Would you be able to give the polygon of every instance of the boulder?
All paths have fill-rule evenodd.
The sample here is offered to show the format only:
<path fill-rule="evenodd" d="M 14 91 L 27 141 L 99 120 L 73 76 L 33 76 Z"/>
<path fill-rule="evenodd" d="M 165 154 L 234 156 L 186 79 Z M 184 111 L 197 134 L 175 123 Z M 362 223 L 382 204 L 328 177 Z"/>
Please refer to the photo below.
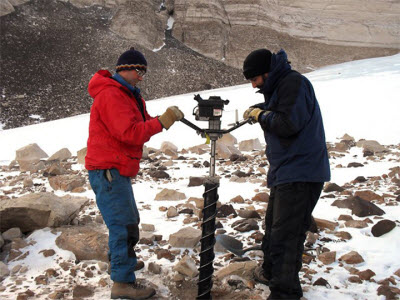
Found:
<path fill-rule="evenodd" d="M 182 200 L 186 199 L 186 195 L 183 193 L 179 192 L 175 190 L 169 189 L 164 189 L 156 195 L 155 200 L 159 201 L 168 200 Z"/>
<path fill-rule="evenodd" d="M 161 274 L 162 270 L 161 266 L 153 262 L 150 262 L 148 266 L 148 268 L 149 272 L 150 272 L 154 274 Z"/>
<path fill-rule="evenodd" d="M 172 143 L 167 141 L 163 141 L 165 142 L 162 142 L 160 150 L 165 154 L 169 156 L 176 156 L 178 152 L 178 148 Z"/>
<path fill-rule="evenodd" d="M 174 247 L 181 248 L 194 248 L 200 240 L 201 239 L 202 231 L 191 227 L 186 227 L 181 229 L 177 232 L 170 235 L 169 240 L 169 244 Z"/>
<path fill-rule="evenodd" d="M 358 264 L 364 262 L 364 260 L 361 255 L 357 252 L 356 251 L 352 251 L 344 255 L 339 258 L 339 261 L 343 261 L 347 263 L 348 264 Z"/>
<path fill-rule="evenodd" d="M 59 197 L 51 193 L 44 193 L 28 194 L 19 198 L 0 201 L 0 228 L 2 232 L 14 227 L 19 227 L 23 233 L 46 227 L 56 227 L 70 223 L 84 205 L 85 205 L 90 201 L 86 198 L 82 197 L 74 197 L 67 195 L 63 197 Z"/>
<path fill-rule="evenodd" d="M 168 208 L 167 214 L 167 218 L 171 218 L 175 217 L 179 215 L 177 208 L 173 206 L 172 206 Z"/>
<path fill-rule="evenodd" d="M 166 179 L 170 178 L 170 175 L 166 172 L 162 170 L 157 170 L 153 171 L 150 171 L 149 174 L 152 178 L 159 179 Z"/>
<path fill-rule="evenodd" d="M 81 150 L 77 151 L 77 162 L 80 164 L 85 165 L 85 159 L 87 152 L 87 147 L 83 148 Z"/>
<path fill-rule="evenodd" d="M 355 228 L 359 228 L 359 229 L 368 227 L 368 223 L 366 221 L 360 220 L 349 220 L 345 222 L 345 226 L 348 227 Z"/>
<path fill-rule="evenodd" d="M 63 148 L 61 149 L 48 158 L 48 161 L 58 160 L 59 161 L 65 161 L 72 157 L 72 155 L 70 151 L 66 148 Z"/>
<path fill-rule="evenodd" d="M 195 153 L 199 155 L 200 155 L 211 152 L 210 151 L 210 147 L 206 144 L 203 144 L 195 146 L 189 148 L 188 150 L 193 153 Z M 220 141 L 219 139 L 218 141 Z"/>
<path fill-rule="evenodd" d="M 332 206 L 336 206 L 340 208 L 346 208 L 351 209 L 352 213 L 353 214 L 359 217 L 362 217 L 374 215 L 380 215 L 378 216 L 385 214 L 385 212 L 377 206 L 376 205 L 357 196 L 353 196 L 343 200 L 335 200 L 332 204 Z"/>
<path fill-rule="evenodd" d="M 314 218 L 314 219 L 316 223 L 318 228 L 321 229 L 326 229 L 335 230 L 335 229 L 339 224 L 336 222 L 334 222 L 322 219 L 316 218 Z"/>
<path fill-rule="evenodd" d="M 10 270 L 8 268 L 6 264 L 1 261 L 0 262 L 0 282 L 6 277 L 10 274 Z"/>
<path fill-rule="evenodd" d="M 254 139 L 253 139 L 242 141 L 239 144 L 239 150 L 241 151 L 245 151 L 262 150 L 263 148 L 258 138 Z"/>
<path fill-rule="evenodd" d="M 238 213 L 240 217 L 246 219 L 250 219 L 254 218 L 257 219 L 261 219 L 261 217 L 258 212 L 254 210 L 244 209 L 243 210 L 239 210 Z"/>
<path fill-rule="evenodd" d="M 217 141 L 226 145 L 227 146 L 235 146 L 233 145 L 237 144 L 237 140 L 232 134 L 228 133 L 226 134 L 225 134 Z"/>
<path fill-rule="evenodd" d="M 328 251 L 330 252 L 325 252 L 320 254 L 318 257 L 319 260 L 326 265 L 328 265 L 336 261 L 336 251 Z"/>
<path fill-rule="evenodd" d="M 183 275 L 193 278 L 197 276 L 199 272 L 197 269 L 195 261 L 190 257 L 188 256 L 184 256 L 173 268 L 173 270 Z"/>
<path fill-rule="evenodd" d="M 258 230 L 259 228 L 257 221 L 253 219 L 240 219 L 242 220 L 235 221 L 231 226 L 236 230 L 240 232 L 247 232 L 253 230 Z"/>
<path fill-rule="evenodd" d="M 19 165 L 21 171 L 32 171 L 35 165 L 43 158 L 47 158 L 49 156 L 35 143 L 22 147 L 17 150 L 16 151 L 16 158 L 15 158 Z"/>
<path fill-rule="evenodd" d="M 261 193 L 257 193 L 252 199 L 252 201 L 268 203 L 269 199 L 269 194 L 265 192 L 259 192 Z"/>
<path fill-rule="evenodd" d="M 22 237 L 22 233 L 20 229 L 21 228 L 15 227 L 13 228 L 11 228 L 6 231 L 2 233 L 2 236 L 5 241 L 11 241 L 16 238 L 20 238 Z"/>
<path fill-rule="evenodd" d="M 387 149 L 379 143 L 377 141 L 371 140 L 361 140 L 356 143 L 357 148 L 358 147 L 362 147 L 364 150 L 365 151 L 369 151 L 375 153 L 380 153 L 386 151 L 387 151 Z"/>
<path fill-rule="evenodd" d="M 368 269 L 367 270 L 361 271 L 356 274 L 363 280 L 367 280 L 369 281 L 372 277 L 376 275 L 372 270 Z"/>
<path fill-rule="evenodd" d="M 344 188 L 343 188 L 339 186 L 335 183 L 327 183 L 325 186 L 323 191 L 327 193 L 330 192 L 340 192 L 344 191 Z"/>
<path fill-rule="evenodd" d="M 237 214 L 235 210 L 231 204 L 223 204 L 225 205 L 221 205 L 221 207 L 217 210 L 217 214 L 216 216 L 220 218 L 222 217 L 226 217 L 230 215 L 234 215 L 232 216 L 235 217 L 237 216 Z"/>
<path fill-rule="evenodd" d="M 383 220 L 382 220 L 377 223 L 372 227 L 371 232 L 375 237 L 379 237 L 391 231 L 392 230 L 396 227 L 396 223 L 390 220 L 385 220 L 387 219 Z"/>
<path fill-rule="evenodd" d="M 58 176 L 49 177 L 49 183 L 51 187 L 55 190 L 61 190 L 66 192 L 74 190 L 74 189 L 79 187 L 83 187 L 86 182 L 85 178 L 79 175 L 56 175 Z"/>
<path fill-rule="evenodd" d="M 383 198 L 383 197 L 370 190 L 359 190 L 354 193 L 354 196 L 357 196 L 367 201 L 378 200 L 382 200 Z"/>
<path fill-rule="evenodd" d="M 99 260 L 105 262 L 109 262 L 108 255 L 108 235 L 101 231 L 98 227 L 94 226 L 73 226 L 69 227 L 60 227 L 55 230 L 62 233 L 56 238 L 56 245 L 62 249 L 67 250 L 73 252 L 78 260 Z"/>
<path fill-rule="evenodd" d="M 227 266 L 222 268 L 215 273 L 215 275 L 218 280 L 222 280 L 225 277 L 233 275 L 236 275 L 248 280 L 252 280 L 254 278 L 253 275 L 254 270 L 257 266 L 258 265 L 257 261 L 250 260 L 252 261 L 237 262 L 231 263 Z"/>
<path fill-rule="evenodd" d="M 15 11 L 15 10 L 12 4 L 7 0 L 2 0 L 0 3 L 0 17 L 4 16 L 11 13 Z"/>

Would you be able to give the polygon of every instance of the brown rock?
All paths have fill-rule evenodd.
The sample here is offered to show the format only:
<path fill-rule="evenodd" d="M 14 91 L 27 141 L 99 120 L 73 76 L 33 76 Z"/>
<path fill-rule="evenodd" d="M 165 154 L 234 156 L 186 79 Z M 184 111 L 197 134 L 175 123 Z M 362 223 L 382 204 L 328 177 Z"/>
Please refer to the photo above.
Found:
<path fill-rule="evenodd" d="M 363 199 L 367 201 L 378 200 L 382 200 L 383 198 L 383 197 L 379 195 L 372 191 L 368 190 L 360 190 L 362 191 L 357 191 L 353 194 L 356 196 L 358 196 Z"/>
<path fill-rule="evenodd" d="M 389 232 L 395 228 L 396 227 L 396 223 L 390 220 L 382 220 L 380 221 L 372 227 L 371 232 L 375 237 L 379 237 Z"/>
<path fill-rule="evenodd" d="M 259 202 L 263 202 L 267 203 L 269 200 L 269 194 L 264 192 L 262 192 L 257 194 L 251 199 L 254 201 Z"/>
<path fill-rule="evenodd" d="M 89 286 L 86 286 L 78 285 L 74 287 L 73 292 L 73 297 L 76 298 L 85 298 L 93 296 L 94 292 L 93 288 Z"/>
<path fill-rule="evenodd" d="M 82 260 L 98 260 L 108 262 L 108 235 L 102 232 L 100 232 L 98 228 L 94 226 L 76 226 L 72 227 L 58 228 L 57 230 L 62 231 L 61 235 L 57 237 L 56 242 L 57 246 L 63 249 L 68 250 L 74 253 L 77 259 Z"/>
<path fill-rule="evenodd" d="M 346 221 L 345 224 L 346 227 L 359 228 L 364 228 L 368 227 L 368 226 L 367 222 L 359 220 L 348 220 L 350 221 Z"/>
<path fill-rule="evenodd" d="M 361 271 L 356 274 L 363 280 L 367 280 L 369 281 L 372 277 L 376 275 L 372 270 L 368 269 L 367 270 Z"/>
<path fill-rule="evenodd" d="M 55 190 L 62 190 L 66 192 L 68 191 L 72 191 L 74 189 L 78 187 L 82 187 L 86 183 L 85 178 L 84 178 L 79 175 L 59 175 L 57 176 L 49 177 L 49 183 L 51 187 Z"/>
<path fill-rule="evenodd" d="M 343 231 L 338 231 L 340 232 L 336 232 L 335 235 L 335 236 L 340 238 L 344 240 L 350 240 L 352 237 L 350 233 Z"/>
<path fill-rule="evenodd" d="M 229 202 L 234 203 L 239 203 L 241 204 L 245 202 L 242 196 L 239 195 L 235 197 L 230 200 Z"/>
<path fill-rule="evenodd" d="M 319 255 L 318 258 L 320 261 L 326 265 L 328 265 L 336 261 L 336 251 L 331 251 L 329 252 L 325 252 Z"/>
<path fill-rule="evenodd" d="M 334 222 L 322 219 L 314 218 L 318 228 L 328 229 L 333 230 L 339 225 L 337 222 Z"/>
<path fill-rule="evenodd" d="M 53 256 L 55 253 L 56 252 L 52 249 L 48 249 L 46 250 L 42 250 L 38 253 L 42 253 L 44 256 L 45 257 Z"/>
<path fill-rule="evenodd" d="M 339 258 L 339 261 L 343 261 L 347 263 L 348 264 L 358 264 L 364 262 L 364 260 L 361 255 L 357 252 L 356 251 L 352 251 L 344 255 Z"/>
<path fill-rule="evenodd" d="M 161 192 L 156 195 L 155 200 L 159 201 L 162 200 L 181 200 L 186 199 L 186 195 L 183 193 L 179 192 L 175 190 L 169 189 L 163 189 Z"/>
<path fill-rule="evenodd" d="M 356 283 L 362 283 L 362 281 L 360 277 L 356 276 L 350 276 L 348 279 L 349 282 Z"/>

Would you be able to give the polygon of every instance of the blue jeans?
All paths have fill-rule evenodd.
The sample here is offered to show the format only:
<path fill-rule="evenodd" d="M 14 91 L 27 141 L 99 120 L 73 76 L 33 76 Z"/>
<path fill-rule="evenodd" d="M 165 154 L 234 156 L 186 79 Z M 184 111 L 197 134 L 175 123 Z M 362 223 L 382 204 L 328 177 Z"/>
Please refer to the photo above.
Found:
<path fill-rule="evenodd" d="M 134 198 L 131 182 L 129 177 L 121 176 L 117 169 L 109 169 L 112 178 L 107 179 L 106 170 L 93 170 L 89 171 L 89 180 L 92 188 L 96 196 L 97 205 L 109 230 L 109 255 L 111 263 L 111 280 L 118 282 L 134 282 L 136 279 L 134 272 L 137 260 L 134 247 L 139 240 L 139 230 L 138 225 L 140 221 L 139 213 Z"/>

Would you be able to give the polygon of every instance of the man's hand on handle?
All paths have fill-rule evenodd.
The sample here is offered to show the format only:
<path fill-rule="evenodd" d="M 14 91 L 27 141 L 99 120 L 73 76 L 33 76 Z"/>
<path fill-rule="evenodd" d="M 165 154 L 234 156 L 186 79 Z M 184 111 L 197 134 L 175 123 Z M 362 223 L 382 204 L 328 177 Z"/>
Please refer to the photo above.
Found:
<path fill-rule="evenodd" d="M 250 107 L 244 112 L 243 117 L 243 118 L 247 120 L 247 119 L 251 119 L 254 121 L 250 123 L 254 123 L 259 122 L 259 118 L 262 114 L 267 113 L 268 115 L 269 111 L 262 110 L 259 108 L 254 107 Z"/>
<path fill-rule="evenodd" d="M 175 122 L 181 120 L 184 116 L 183 112 L 176 106 L 170 106 L 172 107 L 168 107 L 166 111 L 158 118 L 163 127 L 168 130 L 172 125 Z"/>

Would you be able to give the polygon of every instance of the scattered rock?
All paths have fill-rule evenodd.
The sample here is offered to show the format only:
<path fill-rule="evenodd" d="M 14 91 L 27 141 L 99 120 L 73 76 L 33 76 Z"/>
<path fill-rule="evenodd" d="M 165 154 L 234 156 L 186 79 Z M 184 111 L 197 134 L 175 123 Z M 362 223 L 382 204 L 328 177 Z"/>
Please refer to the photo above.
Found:
<path fill-rule="evenodd" d="M 225 205 L 221 205 L 221 206 L 217 211 L 217 217 L 226 217 L 230 215 L 234 215 L 232 216 L 237 217 L 237 214 L 235 210 L 231 204 L 228 205 L 224 204 Z"/>
<path fill-rule="evenodd" d="M 73 297 L 76 298 L 85 298 L 90 297 L 94 295 L 94 292 L 93 287 L 88 286 L 76 285 L 73 290 Z"/>
<path fill-rule="evenodd" d="M 65 161 L 72 157 L 72 155 L 70 151 L 66 148 L 63 148 L 61 149 L 48 158 L 48 161 L 58 160 L 59 161 Z"/>
<path fill-rule="evenodd" d="M 169 244 L 174 247 L 181 248 L 194 248 L 199 241 L 200 241 L 202 233 L 202 231 L 191 227 L 181 228 L 178 232 L 175 233 L 170 235 L 169 240 Z"/>
<path fill-rule="evenodd" d="M 243 209 L 245 210 L 239 210 L 239 212 L 238 213 L 241 218 L 248 219 L 254 218 L 257 219 L 261 219 L 261 217 L 258 213 L 257 211 L 253 210 L 249 210 Z"/>
<path fill-rule="evenodd" d="M 152 224 L 143 224 L 142 222 L 141 226 L 143 231 L 152 232 L 156 231 L 155 230 L 155 226 Z"/>
<path fill-rule="evenodd" d="M 44 257 L 49 257 L 55 255 L 55 251 L 52 249 L 45 249 L 47 250 L 42 250 L 38 253 L 42 253 Z"/>
<path fill-rule="evenodd" d="M 194 260 L 188 256 L 184 256 L 173 268 L 173 270 L 178 272 L 183 275 L 193 278 L 198 275 L 199 271 L 197 269 L 196 264 Z"/>
<path fill-rule="evenodd" d="M 323 191 L 327 193 L 332 192 L 340 192 L 344 191 L 344 188 L 341 187 L 335 183 L 327 183 Z"/>
<path fill-rule="evenodd" d="M 56 241 L 56 245 L 62 249 L 67 250 L 73 252 L 78 260 L 99 260 L 104 262 L 108 262 L 108 235 L 99 231 L 96 226 L 75 226 L 71 227 L 67 227 L 61 228 L 56 229 L 62 233 L 57 237 Z"/>
<path fill-rule="evenodd" d="M 51 187 L 55 190 L 60 190 L 65 191 L 65 192 L 74 190 L 75 188 L 82 187 L 86 182 L 85 178 L 84 178 L 79 175 L 70 175 L 66 174 L 68 175 L 60 175 L 49 177 L 49 183 Z"/>
<path fill-rule="evenodd" d="M 2 233 L 2 236 L 5 241 L 11 241 L 16 238 L 20 238 L 22 237 L 22 233 L 20 229 L 21 228 L 15 227 L 13 228 L 11 228 L 6 231 Z"/>
<path fill-rule="evenodd" d="M 252 139 L 239 142 L 239 150 L 241 151 L 245 151 L 262 150 L 263 148 L 258 138 L 254 139 Z"/>
<path fill-rule="evenodd" d="M 262 193 L 257 193 L 252 199 L 252 201 L 268 203 L 269 199 L 269 194 L 264 192 L 260 192 Z"/>
<path fill-rule="evenodd" d="M 33 143 L 16 150 L 16 161 L 18 162 L 21 171 L 30 171 L 32 170 L 32 166 L 36 164 L 43 158 L 47 158 L 49 156 L 35 143 Z"/>
<path fill-rule="evenodd" d="M 356 274 L 363 280 L 367 280 L 369 281 L 372 277 L 376 275 L 372 270 L 368 269 L 367 270 L 361 271 Z"/>
<path fill-rule="evenodd" d="M 231 263 L 227 266 L 222 268 L 215 273 L 215 275 L 218 280 L 222 280 L 225 277 L 233 275 L 236 275 L 248 280 L 252 280 L 253 278 L 253 272 L 256 267 L 257 267 L 258 263 L 255 261 L 247 261 L 243 262 L 239 262 Z"/>
<path fill-rule="evenodd" d="M 149 174 L 152 178 L 159 179 L 166 179 L 170 178 L 170 175 L 166 172 L 162 170 L 157 170 L 153 171 L 150 171 Z"/>
<path fill-rule="evenodd" d="M 335 235 L 335 236 L 344 240 L 350 240 L 352 237 L 350 233 L 343 231 L 338 231 L 340 232 L 336 232 Z"/>
<path fill-rule="evenodd" d="M 6 264 L 4 264 L 1 260 L 0 263 L 0 281 L 1 281 L 10 274 L 10 270 L 8 268 Z"/>
<path fill-rule="evenodd" d="M 352 162 L 347 165 L 348 168 L 353 168 L 351 167 L 356 168 L 365 166 L 361 163 L 356 162 Z"/>
<path fill-rule="evenodd" d="M 330 287 L 330 285 L 328 281 L 321 277 L 317 279 L 313 284 L 313 286 L 319 286 Z"/>
<path fill-rule="evenodd" d="M 332 204 L 332 206 L 336 206 L 340 208 L 347 208 L 352 210 L 352 214 L 353 214 L 359 217 L 362 217 L 374 215 L 380 215 L 378 216 L 385 214 L 385 212 L 377 206 L 376 205 L 357 196 L 353 196 L 343 200 L 335 200 Z"/>
<path fill-rule="evenodd" d="M 343 261 L 347 263 L 348 264 L 358 264 L 364 262 L 364 260 L 361 255 L 357 252 L 356 251 L 352 251 L 344 255 L 339 258 L 339 261 Z"/>
<path fill-rule="evenodd" d="M 29 232 L 46 227 L 55 227 L 70 223 L 83 206 L 87 204 L 89 200 L 87 198 L 79 197 L 74 197 L 67 195 L 63 197 L 59 197 L 51 193 L 40 193 L 30 194 L 14 199 L 0 201 L 0 227 L 4 230 L 14 227 L 19 227 L 22 232 Z"/>
<path fill-rule="evenodd" d="M 393 287 L 385 285 L 381 285 L 377 290 L 377 294 L 380 295 L 382 295 L 386 297 L 386 300 L 394 300 L 398 299 L 398 297 L 399 291 L 398 293 L 395 287 Z"/>
<path fill-rule="evenodd" d="M 156 195 L 155 200 L 159 201 L 168 200 L 182 200 L 186 199 L 186 195 L 183 193 L 179 192 L 175 190 L 169 189 L 163 189 L 161 192 Z"/>
<path fill-rule="evenodd" d="M 359 197 L 367 201 L 378 200 L 382 200 L 383 198 L 383 197 L 379 195 L 372 191 L 368 190 L 360 190 L 355 192 L 354 195 Z"/>
<path fill-rule="evenodd" d="M 359 228 L 359 229 L 368 227 L 368 223 L 366 221 L 358 220 L 349 220 L 345 222 L 345 225 L 346 227 Z"/>
<path fill-rule="evenodd" d="M 236 221 L 232 224 L 232 227 L 236 230 L 240 232 L 247 232 L 253 230 L 258 230 L 259 228 L 257 221 L 253 219 L 244 219 Z"/>
<path fill-rule="evenodd" d="M 153 262 L 150 262 L 148 266 L 148 268 L 149 272 L 150 272 L 154 274 L 161 274 L 162 270 L 161 266 Z"/>
<path fill-rule="evenodd" d="M 167 218 L 171 218 L 175 217 L 179 215 L 177 208 L 173 206 L 172 206 L 168 208 L 167 214 Z"/>
<path fill-rule="evenodd" d="M 382 220 L 380 221 L 372 227 L 371 232 L 375 237 L 379 237 L 389 232 L 395 228 L 396 227 L 396 223 L 390 220 Z"/>
<path fill-rule="evenodd" d="M 325 252 L 320 254 L 318 257 L 319 260 L 326 265 L 328 265 L 336 261 L 336 251 L 328 251 L 330 252 Z"/>
<path fill-rule="evenodd" d="M 339 224 L 336 222 L 334 222 L 322 219 L 316 218 L 314 218 L 315 221 L 317 225 L 317 227 L 321 229 L 321 228 L 326 229 L 335 230 L 335 229 Z"/>

